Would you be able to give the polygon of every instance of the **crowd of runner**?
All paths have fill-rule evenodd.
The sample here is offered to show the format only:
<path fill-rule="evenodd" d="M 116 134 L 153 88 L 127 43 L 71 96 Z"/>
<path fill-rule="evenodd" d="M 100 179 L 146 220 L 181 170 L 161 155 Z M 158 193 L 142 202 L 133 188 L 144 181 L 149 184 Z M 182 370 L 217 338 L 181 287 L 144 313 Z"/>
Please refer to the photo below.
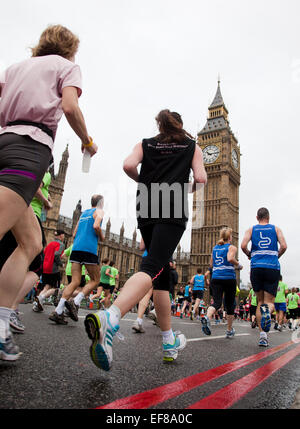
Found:
<path fill-rule="evenodd" d="M 146 313 L 154 320 L 162 334 L 162 354 L 164 362 L 172 362 L 186 346 L 186 335 L 172 329 L 172 315 L 198 320 L 204 335 L 212 335 L 212 323 L 226 323 L 225 337 L 229 339 L 235 336 L 234 319 L 246 320 L 259 331 L 258 345 L 266 348 L 269 344 L 268 334 L 274 314 L 274 328 L 281 332 L 285 325 L 295 330 L 299 323 L 299 290 L 289 288 L 282 281 L 279 259 L 288 248 L 281 228 L 270 223 L 270 212 L 262 206 L 256 213 L 257 223 L 246 231 L 240 247 L 250 260 L 250 278 L 252 289 L 245 301 L 238 300 L 237 271 L 243 269 L 237 258 L 237 247 L 232 244 L 232 231 L 229 227 L 221 228 L 219 239 L 212 250 L 209 268 L 204 274 L 199 267 L 185 287 L 176 288 L 178 280 L 173 254 L 185 230 L 188 219 L 188 193 L 197 192 L 207 181 L 202 152 L 192 136 L 184 128 L 180 114 L 167 109 L 160 111 L 156 117 L 158 134 L 135 145 L 123 165 L 124 172 L 137 183 L 137 224 L 142 237 L 141 248 L 144 252 L 139 271 L 133 274 L 119 290 L 117 286 L 119 273 L 114 261 L 99 261 L 98 248 L 105 239 L 101 229 L 104 216 L 104 196 L 92 194 L 90 207 L 83 212 L 73 232 L 73 241 L 69 249 L 64 247 L 64 231 L 57 230 L 55 240 L 45 244 L 41 217 L 44 210 L 51 210 L 52 205 L 49 190 L 51 179 L 49 170 L 58 122 L 64 113 L 68 123 L 81 141 L 81 151 L 90 156 L 96 155 L 98 148 L 89 134 L 77 100 L 82 92 L 80 67 L 74 63 L 80 40 L 64 26 L 49 26 L 41 35 L 38 45 L 32 49 L 32 57 L 9 67 L 0 80 L 0 234 L 1 241 L 0 304 L 0 359 L 15 361 L 22 355 L 13 338 L 11 328 L 21 331 L 25 330 L 18 313 L 19 304 L 25 300 L 33 300 L 33 312 L 43 313 L 45 303 L 52 299 L 55 307 L 49 316 L 50 320 L 58 325 L 66 325 L 70 319 L 77 323 L 79 309 L 83 302 L 89 306 L 98 301 L 99 308 L 86 316 L 84 322 L 86 333 L 91 342 L 89 356 L 96 366 L 106 371 L 110 370 L 113 360 L 113 338 L 119 334 L 120 319 L 137 307 L 137 319 L 133 325 L 133 332 L 144 333 L 143 318 Z M 163 186 L 172 188 L 172 198 L 160 198 Z M 68 282 L 62 286 L 61 269 L 65 262 Z M 211 298 L 205 303 L 206 289 Z"/>

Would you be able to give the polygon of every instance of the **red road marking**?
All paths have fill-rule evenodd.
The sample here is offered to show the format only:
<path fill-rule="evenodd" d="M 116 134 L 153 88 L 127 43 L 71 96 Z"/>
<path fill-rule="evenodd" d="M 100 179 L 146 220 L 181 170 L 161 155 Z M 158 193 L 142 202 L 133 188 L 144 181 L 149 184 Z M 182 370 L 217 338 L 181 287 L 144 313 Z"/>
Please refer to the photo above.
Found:
<path fill-rule="evenodd" d="M 188 407 L 188 409 L 224 409 L 228 408 L 247 394 L 268 378 L 275 372 L 288 363 L 298 355 L 300 354 L 300 346 L 296 347 L 275 360 L 268 363 L 240 379 L 196 403 Z"/>
<path fill-rule="evenodd" d="M 139 393 L 96 408 L 99 409 L 145 409 L 180 395 L 224 375 L 269 356 L 295 343 L 290 341 L 273 348 L 251 356 L 242 359 L 234 362 L 228 363 L 201 373 L 196 374 L 151 390 Z"/>

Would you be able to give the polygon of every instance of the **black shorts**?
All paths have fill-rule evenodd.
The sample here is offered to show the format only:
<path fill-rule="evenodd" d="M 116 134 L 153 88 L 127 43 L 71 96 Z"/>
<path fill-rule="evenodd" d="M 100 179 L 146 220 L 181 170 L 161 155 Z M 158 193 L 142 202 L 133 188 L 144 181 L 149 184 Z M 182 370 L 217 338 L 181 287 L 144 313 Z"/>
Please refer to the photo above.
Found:
<path fill-rule="evenodd" d="M 224 306 L 228 315 L 234 315 L 234 311 L 236 302 L 235 303 L 236 287 L 236 279 L 212 279 L 211 284 L 213 299 L 214 302 L 212 306 L 217 310 L 221 308 L 223 301 L 223 294 L 224 296 Z"/>
<path fill-rule="evenodd" d="M 153 284 L 154 290 L 163 290 L 170 291 L 170 267 L 169 262 L 172 260 L 173 254 L 185 230 L 185 227 L 180 225 L 169 223 L 156 223 L 140 227 L 140 231 L 149 255 L 142 258 L 140 271 L 146 273 L 151 277 Z"/>
<path fill-rule="evenodd" d="M 251 268 L 250 279 L 254 292 L 264 291 L 276 297 L 277 293 L 278 286 L 280 274 L 279 270 L 264 268 L 256 267 L 258 268 Z"/>
<path fill-rule="evenodd" d="M 187 303 L 191 303 L 191 299 L 192 301 L 191 297 L 184 297 L 184 301 L 189 302 Z"/>
<path fill-rule="evenodd" d="M 255 316 L 256 314 L 256 312 L 257 306 L 250 305 L 250 316 Z"/>
<path fill-rule="evenodd" d="M 195 290 L 197 291 L 193 291 L 192 294 L 194 300 L 199 299 L 203 299 L 204 291 L 202 290 Z"/>
<path fill-rule="evenodd" d="M 99 265 L 99 260 L 98 255 L 95 255 L 89 252 L 72 250 L 70 257 L 70 262 L 73 263 L 78 263 L 82 265 Z"/>
<path fill-rule="evenodd" d="M 12 190 L 22 197 L 29 207 L 32 200 L 40 186 L 44 175 L 48 167 L 52 155 L 50 148 L 46 145 L 38 142 L 25 135 L 20 135 L 12 133 L 0 134 L 0 185 L 8 188 Z"/>
<path fill-rule="evenodd" d="M 112 286 L 108 284 L 100 283 L 100 286 L 104 287 L 103 288 L 103 290 L 109 290 L 110 292 L 110 294 L 112 294 L 115 288 L 115 286 Z"/>
<path fill-rule="evenodd" d="M 83 287 L 87 284 L 86 283 L 85 275 L 82 275 L 81 278 L 81 282 L 79 286 L 79 287 Z M 72 280 L 72 276 L 68 275 L 67 274 L 68 283 L 70 284 Z"/>
<path fill-rule="evenodd" d="M 52 274 L 47 273 L 43 273 L 42 276 L 42 280 L 43 286 L 49 285 L 53 287 L 52 288 L 60 288 L 61 276 L 59 272 L 57 273 L 50 273 Z"/>
<path fill-rule="evenodd" d="M 289 318 L 295 320 L 298 318 L 298 308 L 294 308 L 296 309 L 289 309 Z"/>
<path fill-rule="evenodd" d="M 18 246 L 14 236 L 10 230 L 4 236 L 0 242 L 0 272 L 2 268 L 6 261 Z M 42 274 L 43 265 L 44 257 L 44 250 L 38 255 L 36 256 L 29 266 L 28 270 L 36 273 L 39 278 Z M 42 225 L 40 219 L 37 217 L 41 230 L 42 236 L 42 240 L 43 248 L 46 244 L 46 241 Z"/>

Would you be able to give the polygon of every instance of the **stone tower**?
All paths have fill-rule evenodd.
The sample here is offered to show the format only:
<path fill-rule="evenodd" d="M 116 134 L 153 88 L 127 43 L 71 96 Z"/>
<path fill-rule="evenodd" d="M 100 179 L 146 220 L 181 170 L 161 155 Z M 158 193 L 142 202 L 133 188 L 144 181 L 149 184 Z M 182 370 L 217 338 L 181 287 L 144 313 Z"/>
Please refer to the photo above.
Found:
<path fill-rule="evenodd" d="M 232 228 L 233 232 L 233 244 L 238 247 L 239 213 L 240 158 L 240 151 L 238 142 L 229 125 L 228 116 L 228 111 L 224 103 L 220 88 L 220 82 L 219 80 L 217 91 L 213 101 L 208 109 L 209 113 L 205 127 L 197 134 L 197 144 L 202 148 L 204 162 L 208 178 L 204 193 L 204 220 L 203 225 L 199 228 L 194 223 L 192 227 L 191 248 L 191 262 L 194 267 L 196 266 L 201 268 L 205 271 L 209 266 L 212 249 L 217 242 L 221 228 L 225 226 Z M 195 200 L 194 194 L 193 211 L 199 206 L 199 202 Z"/>
<path fill-rule="evenodd" d="M 62 158 L 59 165 L 59 170 L 57 175 L 54 174 L 54 169 L 51 170 L 52 181 L 49 187 L 49 193 L 51 197 L 51 201 L 53 205 L 52 209 L 47 212 L 47 216 L 46 220 L 43 224 L 44 229 L 47 242 L 48 243 L 54 239 L 54 233 L 57 228 L 57 225 L 60 212 L 61 202 L 64 190 L 65 182 L 68 166 L 68 160 L 69 156 L 68 145 L 63 153 Z"/>

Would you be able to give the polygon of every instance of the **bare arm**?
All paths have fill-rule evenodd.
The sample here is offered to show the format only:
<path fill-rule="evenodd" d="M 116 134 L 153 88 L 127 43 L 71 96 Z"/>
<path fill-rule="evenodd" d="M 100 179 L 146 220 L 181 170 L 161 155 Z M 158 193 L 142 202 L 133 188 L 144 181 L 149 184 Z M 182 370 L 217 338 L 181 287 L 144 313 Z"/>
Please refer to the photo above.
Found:
<path fill-rule="evenodd" d="M 242 267 L 239 263 L 236 258 L 237 248 L 235 246 L 231 245 L 230 244 L 228 251 L 227 258 L 228 262 L 229 262 L 235 266 L 236 268 L 241 269 L 242 269 Z"/>
<path fill-rule="evenodd" d="M 248 244 L 251 240 L 252 234 L 252 228 L 249 228 L 245 233 L 244 237 L 241 244 L 241 249 L 246 255 L 250 260 L 251 258 L 251 253 L 248 249 Z"/>
<path fill-rule="evenodd" d="M 62 108 L 68 122 L 71 127 L 80 139 L 82 143 L 82 150 L 84 149 L 84 145 L 90 144 L 91 139 L 88 133 L 83 115 L 79 107 L 78 102 L 78 97 L 77 88 L 71 86 L 63 88 L 62 93 Z M 96 153 L 98 149 L 96 144 L 94 142 L 93 145 L 85 148 L 92 156 Z"/>
<path fill-rule="evenodd" d="M 51 202 L 46 198 L 45 197 L 42 192 L 41 187 L 36 191 L 35 197 L 39 199 L 42 202 L 46 209 L 51 209 L 53 206 Z M 42 187 L 42 184 L 41 185 Z"/>
<path fill-rule="evenodd" d="M 280 245 L 280 247 L 278 253 L 278 258 L 279 258 L 284 254 L 287 249 L 287 244 L 282 232 L 280 228 L 276 227 L 277 238 Z"/>
<path fill-rule="evenodd" d="M 193 193 L 196 189 L 196 185 L 197 183 L 201 183 L 206 184 L 207 180 L 207 173 L 206 173 L 203 161 L 203 156 L 201 148 L 197 145 L 196 146 L 191 167 L 193 171 L 194 181 L 192 189 Z"/>
<path fill-rule="evenodd" d="M 138 143 L 134 148 L 132 152 L 125 160 L 123 164 L 123 169 L 126 174 L 132 179 L 137 182 L 138 182 L 139 178 L 138 170 L 137 169 L 138 165 L 142 162 L 143 158 L 143 152 L 142 143 Z"/>
<path fill-rule="evenodd" d="M 143 238 L 141 238 L 140 246 L 140 250 L 143 251 L 145 250 L 145 244 Z"/>
<path fill-rule="evenodd" d="M 93 215 L 94 219 L 94 222 L 93 227 L 99 237 L 101 242 L 105 241 L 104 240 L 103 231 L 102 233 L 101 224 L 102 220 L 104 216 L 104 213 L 102 209 L 96 208 L 96 209 Z"/>
<path fill-rule="evenodd" d="M 78 221 L 75 228 L 73 232 L 73 238 L 74 240 L 78 229 L 78 227 L 79 221 Z"/>

